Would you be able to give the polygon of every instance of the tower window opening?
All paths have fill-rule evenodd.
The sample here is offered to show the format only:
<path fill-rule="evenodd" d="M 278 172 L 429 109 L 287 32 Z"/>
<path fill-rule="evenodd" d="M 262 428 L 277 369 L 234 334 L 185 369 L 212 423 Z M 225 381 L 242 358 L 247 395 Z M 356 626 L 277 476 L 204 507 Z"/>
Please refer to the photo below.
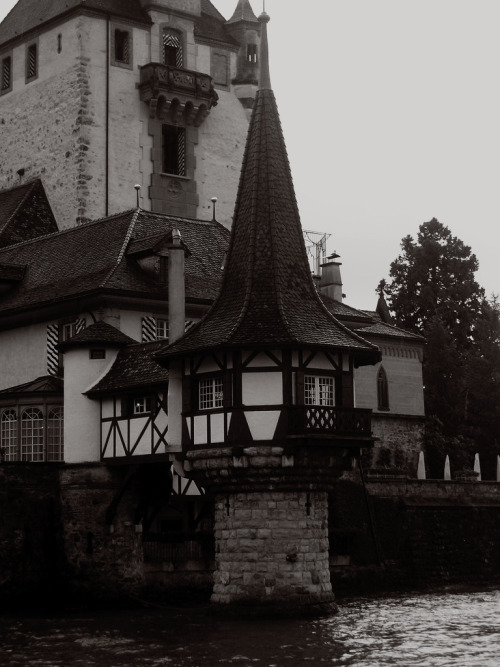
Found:
<path fill-rule="evenodd" d="M 29 44 L 27 51 L 26 72 L 26 77 L 27 81 L 31 80 L 37 77 L 38 73 L 38 51 L 37 44 Z"/>
<path fill-rule="evenodd" d="M 162 131 L 163 165 L 163 172 L 174 175 L 185 176 L 186 169 L 185 164 L 185 155 L 186 151 L 185 142 L 185 128 L 168 125 L 163 125 Z"/>
<path fill-rule="evenodd" d="M 377 390 L 378 410 L 389 410 L 389 401 L 388 382 L 387 375 L 383 367 L 380 367 L 377 376 Z"/>
<path fill-rule="evenodd" d="M 116 29 L 114 35 L 114 49 L 115 61 L 119 63 L 126 64 L 130 64 L 130 36 L 129 32 L 124 30 Z"/>
<path fill-rule="evenodd" d="M 1 91 L 4 92 L 10 90 L 12 85 L 12 57 L 8 56 L 2 59 L 2 68 Z"/>
<path fill-rule="evenodd" d="M 258 49 L 256 44 L 248 44 L 247 47 L 247 62 L 253 64 L 257 63 L 258 53 Z"/>
<path fill-rule="evenodd" d="M 183 67 L 183 51 L 180 36 L 176 31 L 166 30 L 163 34 L 163 64 L 171 66 L 181 68 Z"/>

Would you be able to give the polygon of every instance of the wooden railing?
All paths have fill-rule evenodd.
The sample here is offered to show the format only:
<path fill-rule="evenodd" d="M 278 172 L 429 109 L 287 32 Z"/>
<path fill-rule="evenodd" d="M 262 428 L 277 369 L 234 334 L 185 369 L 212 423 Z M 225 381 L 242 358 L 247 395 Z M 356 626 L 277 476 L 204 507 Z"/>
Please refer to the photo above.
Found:
<path fill-rule="evenodd" d="M 347 408 L 323 406 L 297 406 L 292 409 L 291 428 L 296 434 L 312 435 L 317 434 L 327 434 L 350 437 L 371 437 L 371 410 L 367 409 Z"/>

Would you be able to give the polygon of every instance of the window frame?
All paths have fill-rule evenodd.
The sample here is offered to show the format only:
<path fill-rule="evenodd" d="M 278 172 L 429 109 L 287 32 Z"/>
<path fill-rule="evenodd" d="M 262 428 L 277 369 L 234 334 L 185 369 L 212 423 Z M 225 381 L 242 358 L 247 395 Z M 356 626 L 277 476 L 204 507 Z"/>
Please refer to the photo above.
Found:
<path fill-rule="evenodd" d="M 13 56 L 12 51 L 5 53 L 0 57 L 1 63 L 1 74 L 0 91 L 0 95 L 6 94 L 12 91 L 13 85 Z M 5 73 L 6 63 L 8 63 L 8 85 L 4 88 L 4 79 Z"/>
<path fill-rule="evenodd" d="M 19 420 L 18 419 L 17 409 L 13 407 L 6 407 L 1 409 L 0 420 L 0 447 L 2 451 L 2 461 L 17 461 L 19 456 L 18 439 Z M 7 414 L 13 415 L 15 419 L 7 419 L 5 418 Z M 4 427 L 8 424 L 9 428 Z"/>
<path fill-rule="evenodd" d="M 113 22 L 110 27 L 111 37 L 110 62 L 112 66 L 133 70 L 133 32 L 130 26 L 123 24 Z M 128 56 L 128 60 L 123 60 L 117 57 L 117 33 L 127 36 Z"/>
<path fill-rule="evenodd" d="M 180 30 L 167 24 L 161 25 L 160 60 L 161 63 L 169 67 L 174 67 L 178 69 L 185 69 L 185 46 L 184 33 Z M 179 43 L 179 47 L 168 47 L 173 50 L 168 52 L 172 53 L 175 48 L 175 63 L 171 62 L 171 59 L 166 59 L 165 39 L 166 33 L 177 39 Z"/>
<path fill-rule="evenodd" d="M 225 404 L 224 400 L 225 396 L 224 387 L 224 378 L 222 374 L 216 374 L 198 378 L 197 386 L 197 406 L 199 411 L 206 412 L 212 410 L 219 410 L 224 408 Z M 205 391 L 209 389 L 211 391 Z"/>
<path fill-rule="evenodd" d="M 336 407 L 336 376 L 332 374 L 308 373 L 304 373 L 303 380 L 303 388 L 304 386 L 303 397 L 304 405 L 309 407 L 313 406 L 320 407 Z M 312 397 L 307 394 L 312 391 L 308 386 L 313 388 L 314 394 Z M 325 385 L 327 388 L 327 394 L 326 399 L 323 394 Z"/>
<path fill-rule="evenodd" d="M 381 365 L 378 370 L 376 375 L 377 397 L 377 409 L 380 411 L 390 411 L 389 388 L 389 384 L 386 369 Z"/>
<path fill-rule="evenodd" d="M 25 53 L 25 82 L 29 83 L 37 79 L 39 75 L 39 44 L 38 38 L 30 41 L 26 44 Z M 34 49 L 34 68 L 35 72 L 31 73 L 31 62 L 30 53 Z"/>
<path fill-rule="evenodd" d="M 162 152 L 162 174 L 186 178 L 186 150 L 187 138 L 186 127 L 162 123 L 161 136 L 162 144 L 161 148 Z M 166 137 L 167 133 L 171 135 L 172 152 L 170 152 L 170 148 L 166 143 Z M 175 160 L 170 159 L 175 155 Z M 175 164 L 172 171 L 170 168 Z M 169 151 L 167 155 L 167 148 Z"/>

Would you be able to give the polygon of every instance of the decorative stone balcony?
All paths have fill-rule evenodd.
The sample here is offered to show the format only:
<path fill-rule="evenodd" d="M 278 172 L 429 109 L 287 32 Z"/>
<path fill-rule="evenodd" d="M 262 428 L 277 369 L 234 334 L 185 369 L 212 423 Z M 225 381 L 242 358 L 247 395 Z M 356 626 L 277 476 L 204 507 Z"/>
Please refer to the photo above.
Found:
<path fill-rule="evenodd" d="M 141 100 L 149 105 L 150 117 L 162 120 L 169 120 L 173 123 L 183 122 L 187 125 L 200 126 L 213 106 L 217 106 L 218 96 L 213 86 L 212 79 L 209 75 L 197 72 L 158 63 L 149 63 L 141 68 L 139 90 Z"/>

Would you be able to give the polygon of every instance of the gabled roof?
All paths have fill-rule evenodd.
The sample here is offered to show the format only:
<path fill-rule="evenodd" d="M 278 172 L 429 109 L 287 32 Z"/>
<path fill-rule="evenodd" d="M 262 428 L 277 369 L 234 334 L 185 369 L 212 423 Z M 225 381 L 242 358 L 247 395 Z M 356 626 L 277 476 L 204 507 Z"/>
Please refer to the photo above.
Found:
<path fill-rule="evenodd" d="M 141 6 L 139 0 L 19 0 L 0 25 L 0 45 L 12 40 L 33 29 L 38 28 L 48 22 L 70 12 L 85 10 L 91 10 L 99 12 L 105 15 L 109 14 L 119 17 L 150 24 L 151 19 Z"/>
<path fill-rule="evenodd" d="M 13 387 L 5 389 L 0 391 L 0 397 L 6 394 L 10 395 L 15 394 L 20 394 L 61 393 L 63 392 L 63 379 L 55 376 L 48 375 L 46 376 L 42 376 L 32 381 Z"/>
<path fill-rule="evenodd" d="M 58 231 L 57 225 L 41 181 L 37 179 L 0 192 L 0 247 L 17 243 Z"/>
<path fill-rule="evenodd" d="M 267 58 L 266 14 L 259 19 L 262 23 L 261 62 L 261 88 L 257 93 L 248 134 L 236 205 L 227 264 L 219 297 L 207 315 L 181 338 L 163 351 L 159 359 L 211 349 L 228 347 L 291 346 L 308 346 L 353 352 L 360 363 L 373 363 L 379 359 L 379 349 L 349 330 L 331 315 L 319 298 L 310 273 L 285 145 L 274 95 L 270 88 Z"/>
<path fill-rule="evenodd" d="M 0 296 L 0 314 L 13 313 L 97 294 L 113 294 L 160 300 L 166 300 L 167 288 L 141 269 L 135 260 L 126 256 L 129 244 L 146 237 L 166 235 L 174 228 L 178 228 L 191 253 L 186 259 L 186 297 L 189 302 L 209 303 L 217 296 L 229 234 L 228 230 L 219 223 L 151 213 L 139 209 L 130 211 L 16 245 L 0 249 L 0 265 L 28 266 L 24 279 L 7 293 Z"/>
<path fill-rule="evenodd" d="M 221 42 L 236 47 L 238 42 L 230 35 L 225 26 L 226 22 L 225 19 L 209 0 L 202 0 L 201 5 L 201 16 L 195 19 L 195 34 L 196 38 L 212 42 Z"/>
<path fill-rule="evenodd" d="M 155 359 L 156 355 L 164 345 L 164 341 L 155 341 L 151 343 L 137 344 L 130 345 L 120 350 L 110 371 L 91 389 L 87 393 L 90 397 L 122 391 L 131 391 L 144 387 L 148 388 L 154 385 L 165 385 L 168 381 L 168 372 L 158 364 Z"/>
<path fill-rule="evenodd" d="M 359 335 L 370 337 L 398 338 L 402 340 L 418 343 L 424 343 L 424 337 L 418 334 L 413 333 L 390 324 L 385 323 L 381 321 L 374 321 L 374 323 L 368 326 L 356 330 L 361 334 Z"/>

